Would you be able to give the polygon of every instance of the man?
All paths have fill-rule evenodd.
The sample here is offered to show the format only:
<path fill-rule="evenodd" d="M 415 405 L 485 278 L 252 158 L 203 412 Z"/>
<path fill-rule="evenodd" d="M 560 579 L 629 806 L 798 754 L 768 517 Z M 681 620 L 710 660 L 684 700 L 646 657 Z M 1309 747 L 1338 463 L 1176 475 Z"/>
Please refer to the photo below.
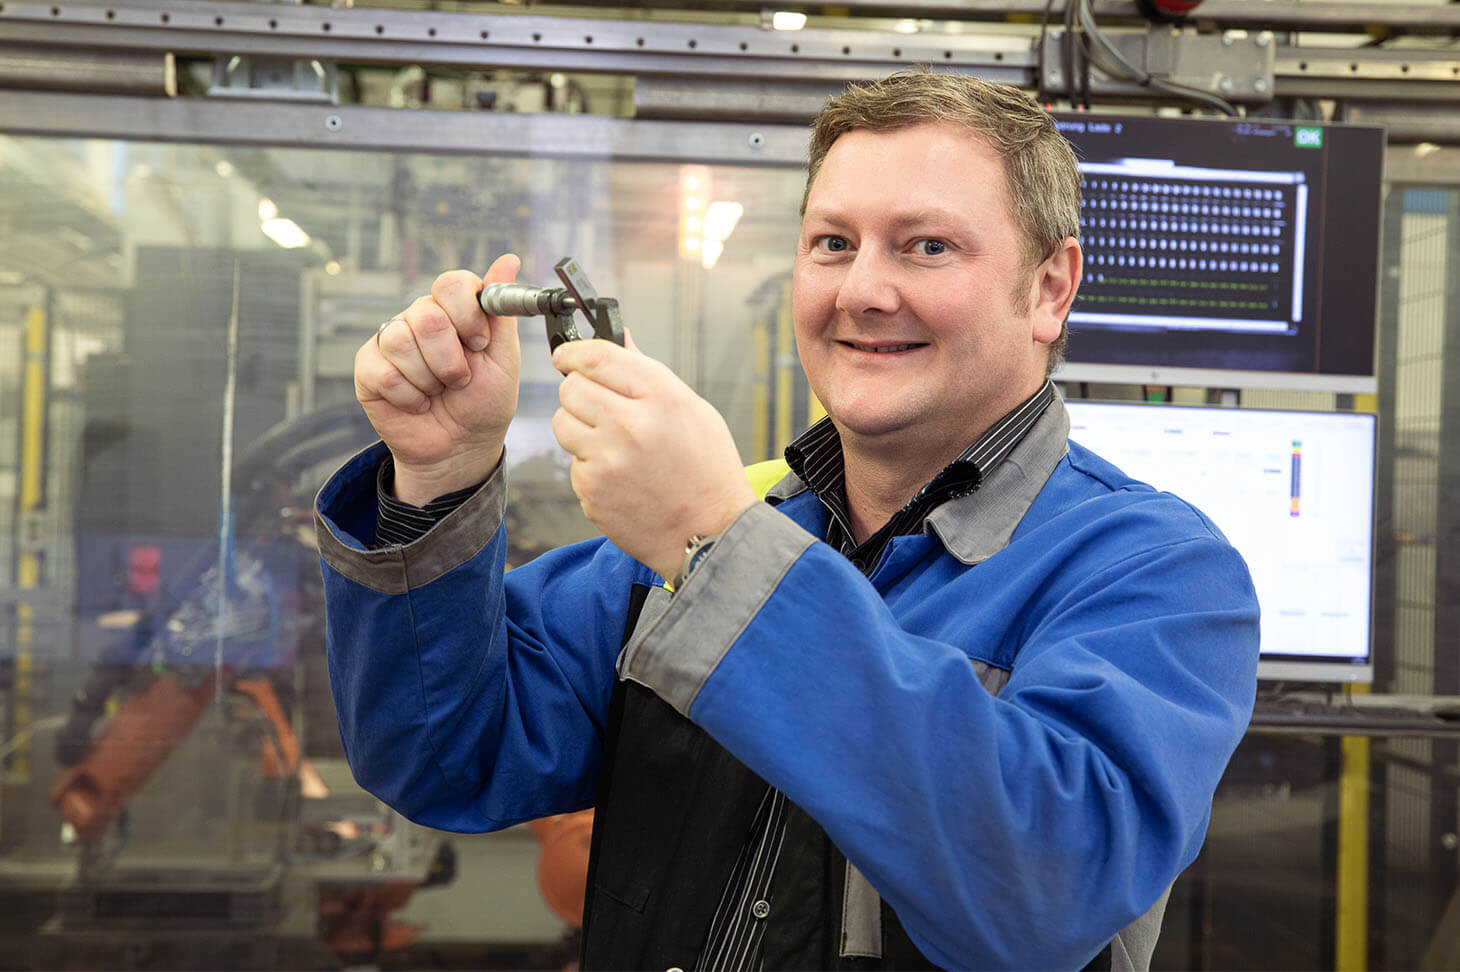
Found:
<path fill-rule="evenodd" d="M 1255 689 L 1257 606 L 1243 562 L 1200 512 L 1131 480 L 1067 439 L 1068 419 L 1047 374 L 1080 278 L 1078 170 L 1046 113 L 1017 91 L 966 78 L 909 71 L 834 98 L 817 119 L 792 292 L 799 360 L 829 417 L 787 449 L 790 471 L 761 502 L 747 480 L 724 420 L 665 367 L 628 348 L 593 340 L 558 347 L 562 407 L 553 422 L 584 510 L 607 538 L 558 550 L 504 576 L 502 445 L 515 403 L 519 355 L 514 321 L 483 316 L 474 274 L 449 272 L 358 352 L 357 394 L 384 442 L 348 463 L 319 495 L 319 531 L 329 603 L 330 662 L 346 751 L 361 783 L 414 820 L 443 829 L 477 831 L 589 806 L 598 807 L 584 931 L 586 968 L 1079 968 L 1100 953 L 1119 969 L 1147 966 L 1170 884 L 1201 848 L 1213 790 L 1246 725 Z M 510 255 L 491 266 L 486 282 L 511 280 L 518 266 Z"/>

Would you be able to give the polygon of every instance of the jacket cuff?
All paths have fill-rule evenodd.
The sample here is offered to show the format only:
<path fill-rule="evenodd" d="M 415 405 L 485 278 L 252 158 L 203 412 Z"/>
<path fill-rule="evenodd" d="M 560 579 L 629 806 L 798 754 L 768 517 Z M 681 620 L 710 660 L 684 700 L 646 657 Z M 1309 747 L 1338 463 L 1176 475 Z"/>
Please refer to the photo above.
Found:
<path fill-rule="evenodd" d="M 748 508 L 725 530 L 705 558 L 673 596 L 666 612 L 651 625 L 639 629 L 626 647 L 619 660 L 619 676 L 643 684 L 687 718 L 699 692 L 728 651 L 758 613 L 792 565 L 817 539 L 767 504 L 758 503 Z"/>
<path fill-rule="evenodd" d="M 374 531 L 374 509 L 377 504 L 376 471 L 386 449 L 378 443 L 347 462 L 322 488 L 316 501 L 315 517 L 316 535 L 320 556 L 328 566 L 347 579 L 382 594 L 398 595 L 430 583 L 472 559 L 491 541 L 502 525 L 506 503 L 505 458 L 476 492 L 422 536 L 408 544 L 368 550 Z M 360 536 L 368 528 L 371 536 Z"/>

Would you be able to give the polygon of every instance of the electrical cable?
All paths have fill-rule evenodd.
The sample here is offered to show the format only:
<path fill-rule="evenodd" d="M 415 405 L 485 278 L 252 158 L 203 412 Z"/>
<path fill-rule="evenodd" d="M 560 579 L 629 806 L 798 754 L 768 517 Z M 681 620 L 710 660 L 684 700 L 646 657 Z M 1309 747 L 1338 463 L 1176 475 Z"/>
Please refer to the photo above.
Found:
<path fill-rule="evenodd" d="M 1075 22 L 1078 0 L 1066 0 L 1063 16 L 1064 31 L 1061 38 L 1061 60 L 1067 95 L 1067 100 L 1072 110 L 1076 108 L 1075 29 Z"/>
<path fill-rule="evenodd" d="M 1219 97 L 1198 89 L 1156 78 L 1148 72 L 1134 65 L 1116 50 L 1100 31 L 1093 15 L 1092 0 L 1072 0 L 1082 29 L 1082 38 L 1089 46 L 1087 51 L 1095 65 L 1111 77 L 1132 81 L 1138 85 L 1176 97 L 1204 105 L 1231 117 L 1239 117 L 1239 112 L 1232 104 Z"/>
<path fill-rule="evenodd" d="M 0 760 L 5 759 L 21 746 L 36 732 L 61 727 L 67 722 L 68 717 L 64 713 L 43 718 L 33 722 L 14 736 L 0 747 Z"/>
<path fill-rule="evenodd" d="M 1040 29 L 1037 47 L 1038 65 L 1036 73 L 1036 99 L 1042 105 L 1047 103 L 1044 66 L 1044 54 L 1048 23 L 1054 0 L 1046 0 L 1040 23 Z"/>

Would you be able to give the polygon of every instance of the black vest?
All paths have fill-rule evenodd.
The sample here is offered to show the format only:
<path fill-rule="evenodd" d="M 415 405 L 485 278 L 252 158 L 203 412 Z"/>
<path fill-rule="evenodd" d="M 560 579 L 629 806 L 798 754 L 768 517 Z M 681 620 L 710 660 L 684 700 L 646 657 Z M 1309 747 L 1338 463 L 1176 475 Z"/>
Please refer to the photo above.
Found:
<path fill-rule="evenodd" d="M 768 785 L 700 729 L 640 684 L 620 680 L 615 687 L 605 730 L 604 759 L 593 832 L 584 917 L 582 969 L 697 969 L 713 917 L 737 857 L 748 840 L 754 815 Z M 933 969 L 912 943 L 885 902 L 882 906 L 883 959 L 839 957 L 845 858 L 808 814 L 788 802 L 787 830 L 774 881 L 764 940 L 765 969 Z M 635 625 L 649 589 L 635 587 L 629 630 Z"/>
<path fill-rule="evenodd" d="M 712 919 L 737 857 L 750 837 L 756 809 L 768 785 L 704 732 L 641 684 L 620 680 L 615 684 L 605 728 L 604 754 L 591 846 L 583 924 L 581 965 L 582 970 L 698 969 Z M 882 958 L 842 957 L 840 951 L 845 858 L 813 819 L 788 800 L 785 838 L 771 889 L 771 910 L 764 937 L 764 969 L 876 970 L 936 968 L 917 949 L 886 902 L 881 903 Z M 625 643 L 636 626 L 650 588 L 634 586 Z M 1085 969 L 1110 969 L 1109 945 Z"/>

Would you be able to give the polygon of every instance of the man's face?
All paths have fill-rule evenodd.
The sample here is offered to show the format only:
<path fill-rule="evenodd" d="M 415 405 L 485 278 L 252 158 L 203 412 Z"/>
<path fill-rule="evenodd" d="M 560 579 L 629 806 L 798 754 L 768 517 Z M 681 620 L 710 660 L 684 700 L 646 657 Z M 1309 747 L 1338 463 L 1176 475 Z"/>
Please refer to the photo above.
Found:
<path fill-rule="evenodd" d="M 874 442 L 878 436 L 903 436 L 912 429 L 928 450 L 960 449 L 1037 389 L 1043 380 L 1048 346 L 1059 334 L 1059 322 L 1039 300 L 1043 274 L 1028 272 L 1021 235 L 1012 215 L 1002 162 L 992 149 L 962 127 L 937 122 L 886 133 L 854 131 L 837 138 L 810 188 L 798 246 L 793 287 L 793 315 L 799 355 L 812 389 L 844 434 Z"/>

